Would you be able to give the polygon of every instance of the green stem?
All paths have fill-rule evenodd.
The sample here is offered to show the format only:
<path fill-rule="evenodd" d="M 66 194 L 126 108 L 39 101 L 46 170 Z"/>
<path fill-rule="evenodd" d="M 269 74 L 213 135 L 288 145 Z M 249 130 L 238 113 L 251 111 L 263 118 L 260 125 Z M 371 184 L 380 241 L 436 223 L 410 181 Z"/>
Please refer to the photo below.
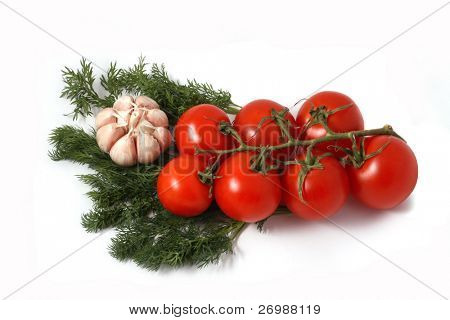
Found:
<path fill-rule="evenodd" d="M 243 230 L 245 226 L 246 228 L 247 223 L 245 222 L 235 222 L 237 223 L 233 224 L 231 230 L 229 231 L 230 233 L 230 238 L 234 241 Z"/>
<path fill-rule="evenodd" d="M 272 151 L 286 148 L 299 146 L 308 147 L 308 151 L 311 152 L 313 147 L 319 143 L 339 140 L 348 139 L 352 139 L 352 136 L 357 137 L 369 136 L 384 135 L 389 135 L 397 137 L 402 139 L 393 129 L 391 125 L 386 125 L 381 128 L 365 130 L 354 131 L 342 133 L 329 133 L 322 137 L 314 139 L 304 140 L 299 140 L 295 139 L 282 144 L 277 145 L 273 146 L 253 146 L 242 144 L 238 147 L 232 149 L 224 150 L 197 150 L 198 153 L 206 153 L 225 154 L 237 152 L 248 151 L 261 151 L 262 147 L 267 150 Z"/>

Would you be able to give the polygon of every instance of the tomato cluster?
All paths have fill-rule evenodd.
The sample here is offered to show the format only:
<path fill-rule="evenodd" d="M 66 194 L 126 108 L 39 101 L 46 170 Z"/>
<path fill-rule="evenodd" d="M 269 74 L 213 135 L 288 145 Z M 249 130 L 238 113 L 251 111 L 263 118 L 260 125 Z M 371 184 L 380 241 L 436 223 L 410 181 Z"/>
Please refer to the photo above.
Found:
<path fill-rule="evenodd" d="M 320 141 L 307 149 L 303 147 L 311 144 L 292 143 L 296 141 L 309 141 L 334 134 L 360 130 L 364 130 L 364 121 L 358 106 L 346 95 L 336 92 L 327 91 L 316 94 L 304 102 L 295 119 L 286 108 L 270 100 L 257 100 L 249 103 L 241 109 L 232 124 L 225 112 L 216 106 L 205 104 L 188 109 L 179 119 L 174 132 L 177 147 L 180 155 L 168 163 L 161 171 L 157 185 L 159 200 L 166 209 L 174 214 L 186 217 L 196 216 L 207 210 L 214 200 L 226 215 L 238 221 L 253 222 L 265 219 L 274 213 L 278 206 L 284 205 L 294 214 L 304 219 L 313 220 L 329 217 L 340 210 L 350 194 L 369 207 L 383 209 L 395 207 L 407 198 L 415 187 L 418 173 L 417 161 L 410 147 L 401 139 L 392 135 L 384 135 Z"/>

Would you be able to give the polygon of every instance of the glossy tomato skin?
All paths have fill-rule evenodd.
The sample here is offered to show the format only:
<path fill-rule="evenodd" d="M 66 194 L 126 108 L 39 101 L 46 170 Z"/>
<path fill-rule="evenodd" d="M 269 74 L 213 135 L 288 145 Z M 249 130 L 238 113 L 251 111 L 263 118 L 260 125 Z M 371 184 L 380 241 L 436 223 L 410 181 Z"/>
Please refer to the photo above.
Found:
<path fill-rule="evenodd" d="M 330 111 L 342 106 L 353 104 L 352 106 L 344 110 L 336 112 L 328 117 L 327 122 L 330 129 L 336 132 L 345 132 L 365 129 L 364 128 L 364 121 L 361 113 L 358 107 L 351 98 L 341 93 L 332 91 L 323 91 L 312 96 L 304 102 L 300 109 L 296 119 L 297 124 L 303 133 L 303 139 L 315 139 L 326 135 L 326 129 L 320 124 L 315 125 L 304 131 L 305 126 L 311 117 L 310 112 L 313 107 L 326 106 L 326 109 Z M 329 152 L 332 152 L 339 156 L 343 156 L 345 153 L 337 151 L 330 146 L 337 146 L 351 148 L 351 143 L 348 139 L 331 142 L 318 144 L 316 147 Z"/>
<path fill-rule="evenodd" d="M 218 125 L 220 121 L 231 123 L 226 113 L 216 106 L 208 104 L 202 104 L 193 107 L 184 112 L 176 124 L 174 135 L 177 148 L 181 154 L 187 153 L 190 154 L 195 154 L 195 147 L 202 149 L 222 150 L 231 148 L 233 145 L 233 139 L 231 136 L 222 134 L 219 130 Z"/>
<path fill-rule="evenodd" d="M 377 209 L 387 209 L 395 207 L 405 200 L 412 192 L 416 184 L 418 176 L 418 166 L 416 158 L 410 147 L 403 141 L 395 137 L 389 136 L 375 136 L 365 141 L 365 149 L 366 155 L 376 151 L 388 142 L 388 146 L 379 154 L 369 159 L 359 168 L 355 168 L 351 165 L 347 167 L 347 170 L 350 182 L 352 194 L 363 203 L 368 206 Z"/>
<path fill-rule="evenodd" d="M 279 127 L 274 120 L 266 120 L 258 131 L 258 126 L 263 118 L 271 116 L 271 110 L 281 111 L 285 109 L 283 106 L 273 101 L 264 99 L 261 99 L 250 102 L 242 108 L 236 116 L 234 123 L 234 127 L 246 144 L 253 146 L 278 145 L 286 142 Z M 273 154 L 274 158 L 281 160 L 287 160 L 294 151 L 294 148 L 277 150 Z M 290 133 L 294 138 L 296 135 L 296 125 L 295 120 L 292 114 L 288 112 L 285 117 L 291 124 L 289 128 Z"/>
<path fill-rule="evenodd" d="M 299 196 L 298 180 L 298 175 L 301 170 L 301 164 L 293 164 L 286 166 L 281 179 L 283 194 L 283 199 L 287 207 L 291 212 L 300 217 L 307 220 L 317 220 L 326 218 L 338 212 L 345 203 L 349 193 L 349 181 L 345 170 L 337 160 L 333 157 L 325 157 L 319 161 L 323 165 L 323 169 L 312 169 L 307 175 L 304 181 L 302 194 L 306 204 L 302 202 Z M 303 155 L 299 155 L 298 158 L 303 160 Z"/>
<path fill-rule="evenodd" d="M 157 185 L 157 189 L 158 197 L 162 205 L 170 212 L 176 215 L 184 217 L 192 217 L 200 214 L 205 211 L 209 207 L 213 200 L 209 193 L 210 187 L 202 183 L 198 177 L 198 171 L 204 170 L 206 166 L 204 158 L 188 154 L 183 154 L 173 159 L 165 165 L 158 176 Z"/>
<path fill-rule="evenodd" d="M 220 208 L 226 215 L 235 220 L 247 222 L 256 222 L 264 219 L 270 216 L 276 209 L 280 203 L 281 195 L 279 176 L 277 172 L 270 172 L 265 175 L 255 172 L 250 169 L 250 160 L 253 154 L 249 152 L 240 152 L 232 155 L 223 162 L 216 174 L 219 177 L 214 180 L 214 195 L 217 203 Z"/>

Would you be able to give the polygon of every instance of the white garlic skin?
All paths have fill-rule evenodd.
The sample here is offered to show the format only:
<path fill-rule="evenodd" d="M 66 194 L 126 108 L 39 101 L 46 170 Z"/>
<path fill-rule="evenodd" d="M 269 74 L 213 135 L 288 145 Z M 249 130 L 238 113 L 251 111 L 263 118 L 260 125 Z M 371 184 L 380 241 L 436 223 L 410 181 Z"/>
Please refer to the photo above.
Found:
<path fill-rule="evenodd" d="M 160 146 L 161 150 L 161 152 L 163 152 L 169 147 L 172 142 L 172 136 L 170 132 L 167 128 L 163 127 L 156 127 L 154 133 L 153 131 L 153 135 L 158 142 Z"/>
<path fill-rule="evenodd" d="M 129 130 L 132 130 L 137 127 L 137 125 L 141 119 L 141 118 L 143 114 L 141 111 L 137 110 L 136 110 L 132 112 L 129 118 L 128 124 Z"/>
<path fill-rule="evenodd" d="M 96 134 L 96 138 L 98 145 L 101 150 L 105 152 L 109 152 L 114 144 L 122 137 L 126 134 L 126 130 L 124 127 L 120 127 L 117 123 L 111 123 L 103 126 L 98 129 Z"/>
<path fill-rule="evenodd" d="M 96 139 L 100 149 L 105 152 L 109 153 L 112 161 L 121 166 L 132 166 L 138 163 L 147 164 L 156 160 L 164 150 L 168 148 L 172 142 L 172 136 L 170 132 L 167 128 L 169 124 L 167 115 L 162 111 L 154 100 L 145 96 L 140 96 L 135 99 L 130 96 L 121 96 L 114 104 L 112 108 L 106 108 L 99 112 L 95 120 L 97 129 Z"/>
<path fill-rule="evenodd" d="M 153 126 L 158 127 L 168 127 L 169 123 L 168 117 L 167 116 L 164 111 L 163 111 L 159 109 L 152 109 L 147 111 L 145 117 Z"/>
<path fill-rule="evenodd" d="M 133 107 L 134 101 L 133 97 L 125 95 L 118 98 L 113 105 L 113 109 L 117 110 L 118 111 L 131 111 L 131 110 Z"/>
<path fill-rule="evenodd" d="M 146 96 L 139 96 L 135 99 L 135 103 L 139 108 L 154 109 L 159 109 L 159 107 L 158 103 L 154 100 Z"/>
<path fill-rule="evenodd" d="M 139 131 L 147 132 L 152 134 L 155 131 L 156 127 L 154 126 L 148 121 L 144 118 L 142 118 L 140 122 L 138 127 Z"/>
<path fill-rule="evenodd" d="M 124 127 L 128 130 L 128 124 L 130 120 L 131 115 L 130 113 L 132 109 L 128 110 L 116 111 L 117 122 L 119 126 L 123 126 Z"/>
<path fill-rule="evenodd" d="M 138 162 L 142 164 L 147 164 L 152 162 L 156 160 L 161 154 L 159 142 L 148 132 L 140 131 L 138 134 L 136 143 L 137 153 Z"/>
<path fill-rule="evenodd" d="M 127 134 L 119 139 L 112 147 L 110 151 L 110 156 L 113 162 L 121 166 L 127 167 L 135 165 L 137 162 L 137 155 L 135 138 L 131 135 Z"/>
<path fill-rule="evenodd" d="M 115 123 L 117 122 L 117 118 L 116 111 L 112 108 L 103 108 L 97 115 L 95 119 L 95 124 L 97 129 L 111 123 Z"/>

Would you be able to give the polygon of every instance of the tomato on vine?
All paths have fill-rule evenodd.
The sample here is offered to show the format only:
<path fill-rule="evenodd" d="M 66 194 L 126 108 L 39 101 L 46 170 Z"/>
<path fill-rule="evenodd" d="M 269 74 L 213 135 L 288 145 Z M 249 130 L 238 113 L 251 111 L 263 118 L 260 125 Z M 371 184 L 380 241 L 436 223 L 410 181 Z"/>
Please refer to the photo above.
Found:
<path fill-rule="evenodd" d="M 204 212 L 211 204 L 213 199 L 210 193 L 210 186 L 201 182 L 199 178 L 198 172 L 203 171 L 206 167 L 206 162 L 204 158 L 188 154 L 183 154 L 169 161 L 161 171 L 158 177 L 157 184 L 157 191 L 158 197 L 163 207 L 173 214 L 185 217 L 190 217 L 198 215 Z"/>
<path fill-rule="evenodd" d="M 291 212 L 300 217 L 309 220 L 316 220 L 326 218 L 334 214 L 339 211 L 345 203 L 349 193 L 349 183 L 345 170 L 335 157 L 319 155 L 313 156 L 308 170 L 305 161 L 305 154 L 302 153 L 296 157 L 296 163 L 290 164 L 285 167 L 281 180 L 283 195 L 283 199 L 287 207 Z M 303 181 L 299 178 L 303 168 L 305 175 Z"/>
<path fill-rule="evenodd" d="M 323 91 L 312 96 L 305 101 L 299 111 L 296 120 L 297 125 L 300 127 L 301 134 L 301 138 L 309 140 L 325 136 L 327 133 L 326 125 L 332 131 L 338 133 L 360 130 L 364 130 L 364 121 L 361 113 L 358 107 L 351 98 L 339 92 L 327 91 Z M 333 141 L 320 143 L 316 147 L 325 151 L 334 153 L 339 156 L 345 155 L 339 148 L 351 148 L 351 142 L 347 139 Z"/>
<path fill-rule="evenodd" d="M 194 154 L 196 148 L 207 150 L 222 150 L 231 148 L 233 145 L 233 138 L 229 135 L 222 134 L 219 129 L 219 123 L 223 122 L 231 124 L 226 112 L 216 106 L 209 104 L 202 104 L 193 107 L 184 112 L 176 124 L 174 134 L 177 148 L 181 154 L 185 153 Z"/>
<path fill-rule="evenodd" d="M 270 216 L 275 211 L 279 204 L 281 198 L 280 181 L 277 171 L 270 170 L 264 174 L 253 170 L 252 164 L 255 159 L 256 154 L 252 152 L 237 152 L 225 160 L 218 169 L 214 183 L 214 196 L 219 207 L 226 215 L 235 220 L 247 222 L 256 222 L 264 219 Z"/>
<path fill-rule="evenodd" d="M 260 99 L 251 102 L 244 106 L 239 112 L 236 117 L 233 125 L 239 135 L 246 144 L 252 146 L 275 146 L 284 143 L 288 141 L 288 135 L 295 137 L 296 133 L 296 129 L 295 119 L 288 109 L 273 101 L 264 99 Z M 285 148 L 273 152 L 273 157 L 282 160 L 287 160 L 296 148 Z M 284 132 L 277 123 L 279 121 L 286 122 L 287 132 Z"/>
<path fill-rule="evenodd" d="M 352 192 L 355 197 L 367 206 L 378 209 L 387 209 L 395 207 L 405 200 L 412 192 L 416 184 L 418 176 L 418 166 L 416 158 L 410 147 L 403 141 L 397 137 L 382 135 L 368 138 L 364 142 L 362 153 L 356 161 L 355 166 L 349 165 L 347 171 L 349 178 Z M 369 158 L 364 161 L 364 157 Z"/>

